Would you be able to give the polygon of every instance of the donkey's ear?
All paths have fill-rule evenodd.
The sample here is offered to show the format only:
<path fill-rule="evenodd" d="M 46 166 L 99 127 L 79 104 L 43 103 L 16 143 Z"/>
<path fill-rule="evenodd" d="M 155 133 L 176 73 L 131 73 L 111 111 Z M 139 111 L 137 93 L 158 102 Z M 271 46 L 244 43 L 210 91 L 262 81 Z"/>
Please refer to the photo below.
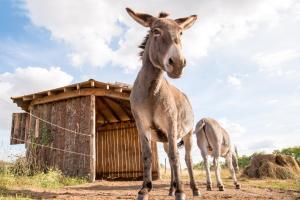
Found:
<path fill-rule="evenodd" d="M 190 28 L 193 25 L 197 18 L 197 15 L 191 15 L 191 16 L 183 18 L 179 18 L 175 20 L 179 25 L 181 28 L 186 29 Z"/>
<path fill-rule="evenodd" d="M 155 17 L 152 16 L 148 14 L 134 12 L 132 9 L 128 8 L 126 8 L 127 11 L 130 16 L 137 22 L 142 25 L 146 27 L 150 27 L 151 25 L 151 24 L 155 18 Z"/>

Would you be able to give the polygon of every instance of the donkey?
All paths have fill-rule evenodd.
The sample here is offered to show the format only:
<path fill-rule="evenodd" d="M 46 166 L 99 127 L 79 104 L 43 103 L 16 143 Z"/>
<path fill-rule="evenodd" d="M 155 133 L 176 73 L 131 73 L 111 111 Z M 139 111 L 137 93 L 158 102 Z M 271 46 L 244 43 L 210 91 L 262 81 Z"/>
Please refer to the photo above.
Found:
<path fill-rule="evenodd" d="M 142 66 L 133 85 L 130 97 L 131 108 L 136 124 L 140 138 L 144 165 L 144 171 L 142 187 L 138 193 L 138 199 L 148 199 L 148 195 L 152 188 L 152 178 L 151 167 L 152 155 L 150 142 L 153 141 L 163 142 L 169 158 L 172 174 L 170 192 L 171 196 L 175 187 L 175 199 L 182 200 L 186 198 L 182 188 L 179 171 L 179 157 L 176 140 L 180 138 L 184 138 L 186 145 L 186 158 L 190 179 L 190 185 L 194 195 L 200 195 L 195 183 L 192 166 L 191 149 L 193 125 L 193 113 L 191 105 L 187 97 L 178 89 L 169 83 L 164 76 L 165 71 L 170 78 L 174 79 L 181 77 L 183 69 L 186 65 L 186 61 L 182 53 L 181 39 L 180 38 L 183 30 L 190 28 L 194 23 L 197 18 L 196 14 L 188 17 L 174 20 L 167 18 L 168 13 L 160 13 L 157 18 L 148 14 L 134 12 L 131 8 L 126 8 L 129 15 L 137 22 L 145 27 L 149 27 L 150 30 L 144 41 L 140 46 L 143 50 L 140 55 L 142 60 Z"/>
<path fill-rule="evenodd" d="M 217 183 L 219 191 L 224 191 L 224 187 L 222 181 L 220 177 L 220 173 L 219 158 L 221 156 L 226 158 L 227 164 L 230 170 L 233 181 L 236 189 L 240 189 L 240 184 L 238 184 L 235 172 L 238 171 L 238 165 L 236 152 L 232 149 L 230 138 L 228 134 L 225 129 L 221 127 L 219 123 L 215 120 L 210 118 L 203 118 L 197 123 L 196 127 L 195 132 L 197 139 L 197 145 L 201 151 L 202 159 L 203 157 L 206 172 L 207 182 L 207 190 L 210 191 L 212 190 L 212 186 L 211 182 L 210 171 L 208 160 L 208 155 L 211 155 L 213 157 L 213 161 Z"/>

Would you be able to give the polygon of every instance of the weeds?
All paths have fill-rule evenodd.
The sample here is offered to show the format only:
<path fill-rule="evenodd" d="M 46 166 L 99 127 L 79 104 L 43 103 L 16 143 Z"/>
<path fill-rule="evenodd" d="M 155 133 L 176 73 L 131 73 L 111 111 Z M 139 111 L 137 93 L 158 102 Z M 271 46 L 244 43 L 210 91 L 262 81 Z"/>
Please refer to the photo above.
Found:
<path fill-rule="evenodd" d="M 76 185 L 88 182 L 87 178 L 72 177 L 68 177 L 63 175 L 61 171 L 56 169 L 51 169 L 46 172 L 36 172 L 32 174 L 29 169 L 26 160 L 23 158 L 19 158 L 13 163 L 6 163 L 2 161 L 0 163 L 0 194 L 6 191 L 5 190 L 13 188 L 46 188 L 51 189 L 56 188 L 60 188 L 64 186 Z"/>

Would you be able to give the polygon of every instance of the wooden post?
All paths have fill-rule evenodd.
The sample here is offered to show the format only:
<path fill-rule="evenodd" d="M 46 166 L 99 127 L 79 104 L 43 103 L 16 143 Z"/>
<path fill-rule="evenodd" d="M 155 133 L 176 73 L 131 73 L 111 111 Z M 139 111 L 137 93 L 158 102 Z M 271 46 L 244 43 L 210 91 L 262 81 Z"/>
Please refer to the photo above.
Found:
<path fill-rule="evenodd" d="M 90 129 L 91 133 L 90 142 L 90 181 L 95 181 L 96 171 L 96 164 L 95 166 L 96 160 L 96 150 L 95 143 L 96 125 L 96 117 L 95 100 L 95 95 L 91 95 L 91 101 L 90 110 L 91 116 Z"/>

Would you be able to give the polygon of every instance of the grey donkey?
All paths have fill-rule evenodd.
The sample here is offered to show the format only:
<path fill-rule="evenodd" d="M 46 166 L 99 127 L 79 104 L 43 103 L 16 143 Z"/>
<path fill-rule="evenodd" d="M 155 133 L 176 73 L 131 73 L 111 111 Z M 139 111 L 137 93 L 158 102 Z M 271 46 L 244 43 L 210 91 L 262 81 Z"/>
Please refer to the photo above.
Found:
<path fill-rule="evenodd" d="M 151 166 L 152 160 L 151 141 L 163 142 L 169 158 L 172 172 L 172 177 L 170 191 L 171 196 L 175 191 L 175 199 L 180 200 L 186 199 L 182 187 L 179 171 L 179 157 L 176 140 L 180 138 L 185 139 L 186 158 L 190 179 L 190 185 L 195 196 L 200 195 L 195 183 L 192 166 L 191 149 L 193 125 L 194 118 L 191 105 L 186 95 L 168 82 L 164 76 L 165 71 L 170 78 L 176 79 L 182 76 L 183 69 L 187 64 L 182 52 L 181 39 L 182 32 L 192 26 L 197 18 L 196 14 L 185 18 L 173 19 L 167 19 L 168 13 L 160 13 L 157 18 L 148 14 L 134 12 L 131 8 L 126 8 L 129 15 L 137 22 L 143 26 L 150 28 L 149 32 L 144 41 L 140 46 L 143 50 L 141 53 L 142 66 L 133 85 L 130 97 L 131 108 L 136 124 L 138 130 L 143 157 L 144 169 L 143 182 L 142 187 L 138 193 L 138 199 L 147 199 L 152 188 L 152 179 Z"/>
<path fill-rule="evenodd" d="M 220 191 L 224 191 L 224 186 L 221 179 L 220 174 L 219 157 L 225 157 L 236 189 L 240 189 L 240 184 L 237 182 L 236 173 L 238 170 L 238 162 L 236 153 L 233 149 L 230 139 L 229 135 L 224 128 L 222 128 L 220 124 L 215 120 L 210 118 L 202 118 L 197 124 L 195 129 L 195 133 L 197 138 L 197 144 L 201 152 L 205 167 L 207 180 L 207 190 L 212 190 L 212 187 L 210 173 L 210 169 L 208 161 L 208 155 L 211 155 L 213 157 L 213 161 L 217 183 L 217 185 Z"/>

